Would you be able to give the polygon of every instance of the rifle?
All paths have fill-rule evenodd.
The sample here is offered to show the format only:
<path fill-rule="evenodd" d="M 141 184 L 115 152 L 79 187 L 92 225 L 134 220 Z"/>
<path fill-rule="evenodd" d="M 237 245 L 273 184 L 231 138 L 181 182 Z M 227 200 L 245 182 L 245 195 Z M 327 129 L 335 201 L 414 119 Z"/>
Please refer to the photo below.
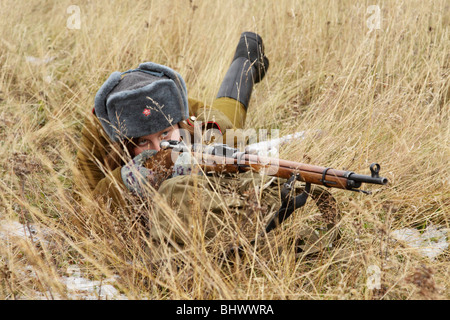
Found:
<path fill-rule="evenodd" d="M 311 184 L 320 185 L 329 188 L 336 188 L 368 194 L 372 192 L 359 189 L 363 183 L 369 184 L 384 185 L 388 184 L 388 179 L 380 176 L 380 166 L 377 162 L 370 165 L 371 176 L 363 175 L 350 171 L 339 170 L 327 167 L 313 165 L 280 159 L 266 157 L 242 152 L 225 144 L 199 145 L 194 144 L 190 146 L 178 141 L 169 140 L 161 142 L 161 149 L 168 157 L 171 153 L 190 152 L 205 173 L 241 173 L 249 171 L 254 171 L 281 178 L 286 179 L 281 191 L 282 205 L 278 211 L 269 222 L 264 232 L 268 233 L 292 214 L 297 209 L 304 205 L 311 190 Z M 292 198 L 293 185 L 297 181 L 305 182 L 304 192 Z"/>

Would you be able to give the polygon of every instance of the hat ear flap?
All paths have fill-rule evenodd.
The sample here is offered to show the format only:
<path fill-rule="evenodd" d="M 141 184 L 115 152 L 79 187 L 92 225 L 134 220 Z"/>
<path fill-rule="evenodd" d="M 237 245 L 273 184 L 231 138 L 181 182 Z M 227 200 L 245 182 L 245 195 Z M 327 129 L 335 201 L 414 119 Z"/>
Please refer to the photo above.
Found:
<path fill-rule="evenodd" d="M 117 141 L 117 136 L 114 132 L 114 130 L 111 125 L 111 119 L 109 117 L 106 106 L 106 98 L 116 85 L 120 82 L 121 78 L 121 73 L 116 71 L 111 74 L 110 76 L 101 87 L 98 91 L 95 97 L 95 113 L 100 121 L 103 127 L 108 135 L 113 141 Z"/>

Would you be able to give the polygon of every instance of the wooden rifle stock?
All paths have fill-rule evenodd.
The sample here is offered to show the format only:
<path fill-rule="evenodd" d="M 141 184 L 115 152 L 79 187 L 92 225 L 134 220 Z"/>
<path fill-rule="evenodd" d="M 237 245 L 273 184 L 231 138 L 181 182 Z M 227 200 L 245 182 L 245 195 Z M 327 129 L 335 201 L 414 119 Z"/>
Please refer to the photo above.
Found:
<path fill-rule="evenodd" d="M 294 177 L 299 181 L 323 186 L 331 188 L 337 188 L 355 191 L 367 192 L 357 189 L 364 183 L 383 185 L 388 184 L 388 179 L 379 176 L 380 168 L 379 164 L 373 163 L 370 167 L 371 175 L 362 175 L 349 171 L 340 170 L 281 159 L 266 157 L 240 152 L 225 145 L 219 145 L 212 148 L 209 146 L 195 146 L 188 148 L 175 141 L 165 141 L 160 145 L 169 157 L 168 149 L 174 152 L 190 152 L 194 159 L 196 159 L 195 164 L 199 165 L 206 173 L 216 172 L 219 173 L 235 173 L 251 171 L 260 172 L 267 175 L 287 179 Z"/>
<path fill-rule="evenodd" d="M 379 164 L 372 164 L 370 168 L 372 173 L 371 176 L 355 174 L 354 172 L 334 169 L 291 161 L 280 159 L 263 157 L 241 153 L 240 156 L 233 158 L 194 152 L 193 154 L 196 159 L 200 159 L 199 164 L 205 172 L 211 172 L 234 173 L 250 171 L 260 172 L 281 178 L 288 179 L 295 175 L 297 180 L 308 183 L 330 187 L 351 190 L 355 190 L 360 187 L 362 183 L 367 183 L 385 185 L 388 183 L 388 179 L 378 176 L 379 168 Z"/>

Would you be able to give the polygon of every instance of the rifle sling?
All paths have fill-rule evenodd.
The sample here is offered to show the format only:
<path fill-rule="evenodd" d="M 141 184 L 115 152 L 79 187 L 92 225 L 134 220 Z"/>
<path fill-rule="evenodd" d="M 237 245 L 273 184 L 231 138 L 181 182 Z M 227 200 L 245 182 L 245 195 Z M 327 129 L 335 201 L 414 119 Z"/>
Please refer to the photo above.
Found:
<path fill-rule="evenodd" d="M 283 222 L 286 219 L 297 209 L 301 207 L 306 203 L 311 187 L 311 183 L 306 183 L 305 190 L 301 194 L 290 200 L 285 200 L 279 210 L 269 222 L 266 228 L 265 232 L 268 233 Z"/>

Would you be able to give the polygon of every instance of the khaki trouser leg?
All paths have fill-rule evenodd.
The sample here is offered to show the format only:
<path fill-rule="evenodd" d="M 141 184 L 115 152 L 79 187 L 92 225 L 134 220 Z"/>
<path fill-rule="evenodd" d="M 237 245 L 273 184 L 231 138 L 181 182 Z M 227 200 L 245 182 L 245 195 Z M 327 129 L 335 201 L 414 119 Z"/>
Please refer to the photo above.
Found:
<path fill-rule="evenodd" d="M 218 98 L 214 100 L 211 107 L 220 111 L 227 116 L 232 123 L 235 128 L 239 129 L 243 128 L 245 124 L 246 114 L 246 110 L 243 105 L 243 104 L 236 100 L 231 98 L 225 97 L 221 97 L 223 98 Z"/>

